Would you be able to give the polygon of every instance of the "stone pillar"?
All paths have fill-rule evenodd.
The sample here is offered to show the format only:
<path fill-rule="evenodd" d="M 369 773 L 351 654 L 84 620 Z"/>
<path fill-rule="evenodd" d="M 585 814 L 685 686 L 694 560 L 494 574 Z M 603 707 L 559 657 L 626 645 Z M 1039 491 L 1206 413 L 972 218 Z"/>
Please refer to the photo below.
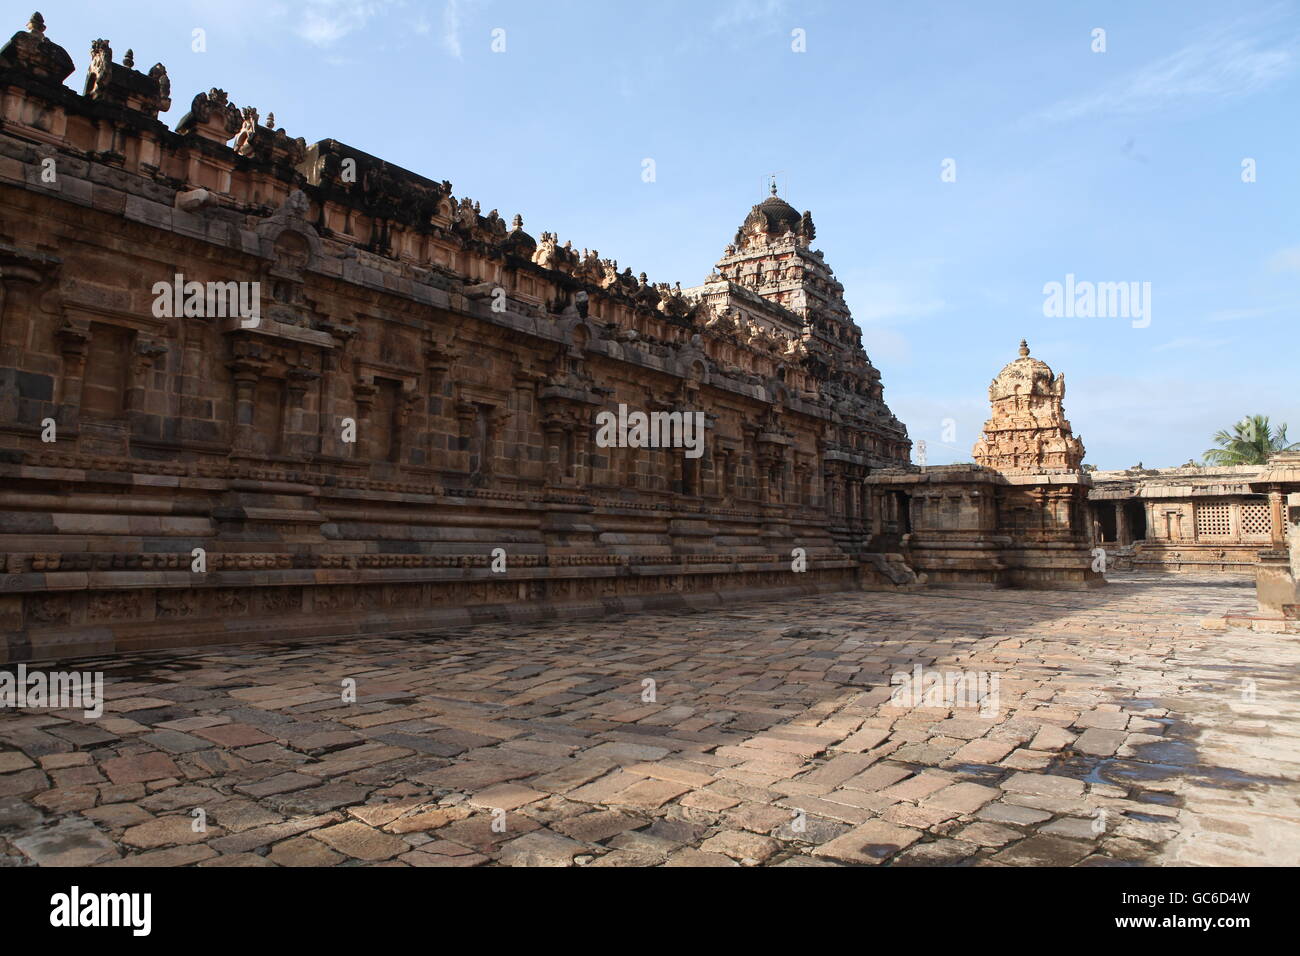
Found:
<path fill-rule="evenodd" d="M 714 467 L 714 482 L 715 494 L 721 498 L 727 498 L 731 496 L 732 492 L 730 485 L 732 462 L 732 453 L 730 449 L 718 448 Z"/>
<path fill-rule="evenodd" d="M 320 374 L 310 369 L 302 368 L 294 368 L 289 371 L 287 377 L 287 405 L 283 430 L 286 437 L 286 448 L 291 454 L 302 455 L 313 454 L 316 450 L 313 446 L 319 437 L 304 433 L 303 423 L 306 415 L 306 397 L 309 390 L 320 378 Z"/>
<path fill-rule="evenodd" d="M 357 459 L 369 460 L 377 446 L 373 434 L 371 415 L 377 388 L 372 382 L 363 381 L 353 385 L 353 392 L 356 409 L 356 441 L 354 445 Z"/>
<path fill-rule="evenodd" d="M 63 375 L 61 380 L 58 419 L 60 425 L 75 426 L 79 420 L 86 361 L 86 354 L 90 334 L 88 330 L 74 326 L 68 323 L 57 332 L 63 361 Z M 4 286 L 0 283 L 0 296 Z"/>
<path fill-rule="evenodd" d="M 130 374 L 126 389 L 124 407 L 129 410 L 140 411 L 145 408 L 145 397 L 148 386 L 148 377 L 157 359 L 168 351 L 167 346 L 137 333 L 129 366 Z"/>
<path fill-rule="evenodd" d="M 239 453 L 250 453 L 254 444 L 254 411 L 256 387 L 260 377 L 260 368 L 246 363 L 237 362 L 230 365 L 235 389 L 235 428 L 233 450 Z"/>
<path fill-rule="evenodd" d="M 514 416 L 509 410 L 498 407 L 493 409 L 487 420 L 485 446 L 482 453 L 481 471 L 486 475 L 494 475 L 496 471 L 496 461 L 499 456 L 498 449 L 502 444 L 506 427 Z M 587 458 L 586 441 L 588 434 L 585 430 L 582 434 L 582 445 L 580 451 L 580 461 L 585 462 Z"/>
<path fill-rule="evenodd" d="M 559 485 L 563 477 L 565 464 L 561 457 L 563 452 L 565 424 L 560 418 L 551 417 L 544 420 L 543 425 L 543 430 L 545 437 L 546 459 L 546 480 L 549 485 Z"/>
<path fill-rule="evenodd" d="M 392 460 L 399 464 L 409 459 L 413 443 L 409 436 L 412 414 L 419 402 L 419 393 L 413 389 L 404 389 L 398 394 L 393 426 L 394 430 L 392 441 Z"/>
<path fill-rule="evenodd" d="M 758 493 L 759 501 L 764 504 L 771 503 L 770 471 L 772 463 L 771 457 L 764 455 L 760 455 L 757 460 Z"/>
<path fill-rule="evenodd" d="M 1268 493 L 1270 520 L 1270 536 L 1271 546 L 1275 549 L 1286 549 L 1286 519 L 1285 496 L 1280 490 L 1273 490 Z"/>
<path fill-rule="evenodd" d="M 1116 543 L 1120 546 L 1125 546 L 1131 543 L 1130 539 L 1127 515 L 1125 510 L 1123 501 L 1115 501 L 1114 506 L 1116 529 Z"/>

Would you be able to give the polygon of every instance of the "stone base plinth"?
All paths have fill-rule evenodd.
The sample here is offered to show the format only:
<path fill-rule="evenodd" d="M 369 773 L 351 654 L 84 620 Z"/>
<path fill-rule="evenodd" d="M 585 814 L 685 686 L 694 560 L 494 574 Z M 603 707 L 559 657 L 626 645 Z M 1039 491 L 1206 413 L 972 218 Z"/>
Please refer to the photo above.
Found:
<path fill-rule="evenodd" d="M 280 642 L 362 635 L 442 631 L 481 623 L 581 619 L 645 611 L 714 607 L 730 603 L 740 604 L 856 589 L 895 589 L 890 579 L 872 569 L 842 560 L 838 566 L 798 573 L 771 565 L 719 566 L 702 571 L 669 566 L 652 575 L 625 569 L 601 576 L 566 578 L 533 577 L 516 580 L 487 580 L 483 573 L 457 581 L 383 583 L 371 576 L 368 582 L 299 584 L 266 579 L 259 585 L 170 588 L 164 587 L 10 595 L 0 598 L 0 615 L 26 613 L 31 624 L 0 641 L 0 664 L 58 660 L 144 650 L 254 642 Z"/>

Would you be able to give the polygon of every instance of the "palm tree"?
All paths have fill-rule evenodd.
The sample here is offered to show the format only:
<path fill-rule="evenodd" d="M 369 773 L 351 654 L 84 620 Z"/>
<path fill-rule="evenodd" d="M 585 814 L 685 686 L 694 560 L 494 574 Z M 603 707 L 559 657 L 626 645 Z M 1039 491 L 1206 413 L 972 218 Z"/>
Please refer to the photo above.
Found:
<path fill-rule="evenodd" d="M 1288 443 L 1285 423 L 1273 429 L 1267 415 L 1254 415 L 1234 424 L 1232 433 L 1220 429 L 1213 438 L 1218 447 L 1207 450 L 1204 454 L 1205 464 L 1225 466 L 1265 464 L 1270 455 L 1280 452 L 1300 449 L 1300 443 Z"/>

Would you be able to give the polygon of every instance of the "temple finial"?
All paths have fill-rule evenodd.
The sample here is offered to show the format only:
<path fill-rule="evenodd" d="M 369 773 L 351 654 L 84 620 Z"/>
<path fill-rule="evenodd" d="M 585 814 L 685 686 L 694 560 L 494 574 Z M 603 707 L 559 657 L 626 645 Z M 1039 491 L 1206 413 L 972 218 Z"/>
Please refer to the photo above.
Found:
<path fill-rule="evenodd" d="M 1020 343 L 1019 354 L 1022 357 L 1028 357 L 1031 353 L 1026 340 L 1022 339 Z"/>

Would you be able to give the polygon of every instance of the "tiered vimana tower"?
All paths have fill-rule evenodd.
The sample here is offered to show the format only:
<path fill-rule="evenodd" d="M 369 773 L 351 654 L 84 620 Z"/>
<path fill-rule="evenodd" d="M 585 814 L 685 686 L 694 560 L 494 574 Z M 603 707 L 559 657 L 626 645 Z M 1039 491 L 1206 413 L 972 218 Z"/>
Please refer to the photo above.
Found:
<path fill-rule="evenodd" d="M 704 284 L 685 291 L 689 297 L 702 300 L 716 313 L 767 332 L 779 332 L 796 341 L 789 347 L 819 378 L 833 367 L 843 395 L 856 395 L 870 401 L 872 415 L 888 422 L 899 439 L 907 433 L 881 401 L 880 375 L 862 349 L 861 335 L 843 298 L 844 288 L 826 262 L 822 252 L 809 246 L 816 234 L 810 211 L 801 213 L 777 195 L 774 183 L 769 198 L 753 207 Z"/>
<path fill-rule="evenodd" d="M 1064 416 L 1063 403 L 1065 388 L 1064 374 L 1054 375 L 1051 368 L 1041 360 L 1031 357 L 1027 341 L 1021 340 L 1018 359 L 1006 365 L 990 385 L 989 392 L 992 414 L 973 450 L 975 462 L 1008 474 L 1034 474 L 1079 472 L 1085 451 L 1081 440 L 1073 435 L 1070 423 Z"/>
<path fill-rule="evenodd" d="M 739 347 L 724 354 L 743 355 L 741 348 L 756 346 L 777 356 L 781 366 L 779 388 L 787 393 L 795 407 L 812 402 L 832 410 L 820 436 L 826 499 L 836 540 L 842 548 L 856 554 L 866 553 L 872 536 L 887 524 L 878 502 L 871 501 L 862 481 L 878 468 L 907 466 L 911 444 L 905 427 L 884 403 L 880 372 L 869 361 L 843 295 L 844 290 L 819 250 L 810 247 L 816 233 L 810 211 L 801 213 L 777 195 L 774 183 L 769 197 L 752 207 L 705 283 L 682 293 L 711 315 L 704 323 L 708 332 Z M 761 427 L 757 442 L 780 440 L 779 428 Z M 772 443 L 769 456 L 776 463 L 785 455 Z"/>

